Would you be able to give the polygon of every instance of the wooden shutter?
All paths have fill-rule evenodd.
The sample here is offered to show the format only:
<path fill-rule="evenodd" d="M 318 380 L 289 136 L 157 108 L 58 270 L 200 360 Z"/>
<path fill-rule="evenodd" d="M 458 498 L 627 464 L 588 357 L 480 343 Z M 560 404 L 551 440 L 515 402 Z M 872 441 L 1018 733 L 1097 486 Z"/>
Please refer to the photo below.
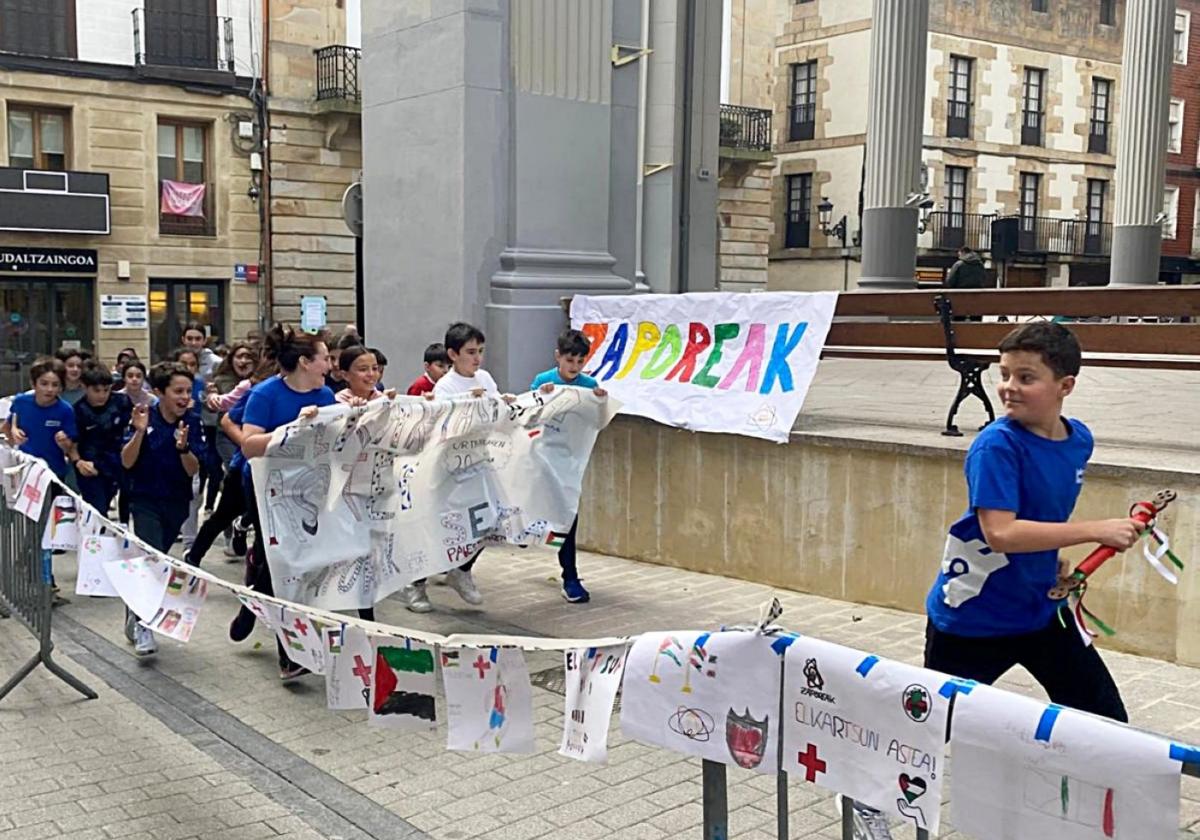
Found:
<path fill-rule="evenodd" d="M 217 21 L 215 11 L 215 0 L 146 0 L 145 13 L 146 25 L 147 63 L 152 64 L 210 69 L 217 69 Z"/>

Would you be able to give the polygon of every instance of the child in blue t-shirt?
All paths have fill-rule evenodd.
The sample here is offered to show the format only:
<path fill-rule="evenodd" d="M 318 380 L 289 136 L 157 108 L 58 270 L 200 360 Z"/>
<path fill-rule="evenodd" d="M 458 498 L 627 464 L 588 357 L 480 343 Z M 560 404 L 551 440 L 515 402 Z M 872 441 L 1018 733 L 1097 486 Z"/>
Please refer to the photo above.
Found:
<path fill-rule="evenodd" d="M 1094 646 L 1085 644 L 1073 620 L 1060 621 L 1055 614 L 1061 602 L 1049 599 L 1048 592 L 1070 570 L 1060 563 L 1058 549 L 1096 542 L 1124 551 L 1136 543 L 1142 526 L 1133 518 L 1070 522 L 1093 447 L 1092 435 L 1082 422 L 1062 417 L 1063 400 L 1072 392 L 1082 363 L 1079 342 L 1067 327 L 1049 322 L 1034 322 L 1014 330 L 1001 343 L 999 397 L 1006 415 L 985 428 L 970 447 L 965 465 L 970 506 L 950 528 L 941 570 L 927 597 L 926 667 L 989 684 L 1019 663 L 1047 690 L 1051 701 L 1125 722 L 1128 718 L 1117 687 Z"/>
<path fill-rule="evenodd" d="M 54 358 L 47 357 L 36 360 L 29 371 L 33 390 L 16 396 L 12 402 L 9 416 L 5 422 L 3 431 L 8 439 L 22 451 L 44 460 L 59 479 L 63 479 L 67 469 L 67 456 L 72 453 L 77 435 L 74 412 L 70 404 L 60 397 L 65 379 L 65 368 L 62 362 Z"/>
<path fill-rule="evenodd" d="M 558 336 L 555 353 L 555 367 L 538 374 L 531 383 L 530 390 L 551 393 L 556 386 L 577 387 L 590 389 L 598 396 L 606 396 L 607 392 L 600 387 L 596 379 L 581 372 L 591 348 L 588 338 L 579 330 L 568 329 Z M 562 593 L 565 600 L 571 603 L 584 603 L 590 600 L 590 595 L 579 579 L 576 564 L 576 536 L 578 521 L 578 515 L 559 549 L 558 556 L 563 580 Z"/>

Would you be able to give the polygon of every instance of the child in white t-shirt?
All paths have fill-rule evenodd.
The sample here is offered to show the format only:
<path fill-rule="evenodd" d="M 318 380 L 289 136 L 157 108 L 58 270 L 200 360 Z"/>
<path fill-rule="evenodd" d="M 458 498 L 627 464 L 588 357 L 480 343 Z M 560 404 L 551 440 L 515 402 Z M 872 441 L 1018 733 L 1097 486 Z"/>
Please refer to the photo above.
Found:
<path fill-rule="evenodd" d="M 477 398 L 487 395 L 500 396 L 507 401 L 515 399 L 512 395 L 501 395 L 493 377 L 482 369 L 485 339 L 483 332 L 473 325 L 463 322 L 451 324 L 446 333 L 444 345 L 452 365 L 451 369 L 436 381 L 430 398 L 445 399 L 468 394 Z M 467 604 L 482 605 L 483 598 L 474 581 L 471 571 L 482 549 L 480 549 L 463 565 L 447 573 L 446 581 Z M 426 581 L 422 578 L 405 587 L 402 594 L 410 611 L 421 613 L 433 610 L 426 589 Z"/>

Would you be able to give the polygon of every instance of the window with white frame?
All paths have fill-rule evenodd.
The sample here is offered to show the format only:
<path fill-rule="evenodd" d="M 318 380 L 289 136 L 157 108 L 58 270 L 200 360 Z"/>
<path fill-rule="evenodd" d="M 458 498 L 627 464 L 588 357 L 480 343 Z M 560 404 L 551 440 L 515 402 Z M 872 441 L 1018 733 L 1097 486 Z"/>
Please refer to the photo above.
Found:
<path fill-rule="evenodd" d="M 1176 11 L 1174 21 L 1174 34 L 1173 47 L 1174 63 L 1179 64 L 1186 64 L 1188 59 L 1188 44 L 1190 28 L 1190 13 L 1185 11 Z"/>
<path fill-rule="evenodd" d="M 1178 186 L 1165 186 L 1164 191 L 1163 211 L 1165 219 L 1162 225 L 1162 239 L 1173 240 L 1177 237 L 1177 225 L 1179 190 Z"/>
<path fill-rule="evenodd" d="M 1179 99 L 1171 99 L 1169 109 L 1168 152 L 1177 154 L 1181 152 L 1182 146 L 1183 123 L 1184 115 L 1184 101 Z"/>
<path fill-rule="evenodd" d="M 1195 195 L 1194 212 L 1192 236 L 1191 253 L 1194 254 L 1200 253 L 1200 189 L 1197 189 Z"/>

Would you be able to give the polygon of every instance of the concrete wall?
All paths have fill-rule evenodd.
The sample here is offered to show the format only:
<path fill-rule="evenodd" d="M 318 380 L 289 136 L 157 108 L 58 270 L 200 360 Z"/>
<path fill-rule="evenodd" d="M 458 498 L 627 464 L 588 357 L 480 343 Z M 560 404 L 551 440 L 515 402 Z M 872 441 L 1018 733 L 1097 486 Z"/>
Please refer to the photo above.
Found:
<path fill-rule="evenodd" d="M 736 577 L 834 598 L 919 612 L 941 561 L 946 529 L 966 506 L 961 452 L 795 435 L 787 446 L 734 435 L 690 433 L 622 416 L 600 435 L 585 481 L 580 520 L 580 544 L 590 550 L 682 568 Z M 1164 582 L 1135 551 L 1111 560 L 1094 578 L 1087 605 L 1117 628 L 1119 634 L 1105 645 L 1190 665 L 1200 664 L 1200 575 L 1184 574 L 1178 589 Z M 1092 464 L 1076 514 L 1077 518 L 1106 518 L 1123 513 L 1132 502 L 1170 485 L 1181 498 L 1161 523 L 1185 558 L 1200 537 L 1200 476 L 1114 468 Z M 1068 555 L 1078 561 L 1089 549 L 1080 547 Z"/>

